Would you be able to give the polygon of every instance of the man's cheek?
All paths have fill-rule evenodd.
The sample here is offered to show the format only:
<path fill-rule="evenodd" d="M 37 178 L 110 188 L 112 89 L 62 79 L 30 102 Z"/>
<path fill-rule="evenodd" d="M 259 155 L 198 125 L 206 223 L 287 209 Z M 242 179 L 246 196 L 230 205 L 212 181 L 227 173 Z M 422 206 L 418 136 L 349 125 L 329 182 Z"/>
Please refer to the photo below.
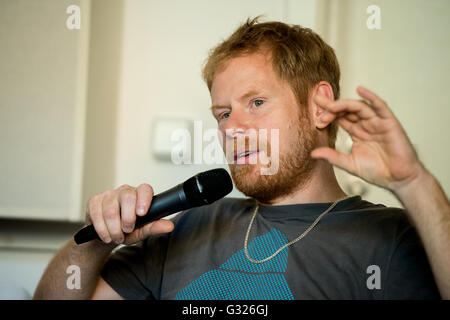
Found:
<path fill-rule="evenodd" d="M 280 156 L 280 146 L 279 129 L 270 129 L 270 143 L 264 148 L 267 152 L 260 152 L 260 162 L 262 165 L 260 171 L 261 175 L 273 175 L 278 172 Z"/>
<path fill-rule="evenodd" d="M 234 163 L 234 141 L 233 139 L 229 139 L 223 138 L 222 141 L 222 148 L 224 152 L 227 163 Z"/>

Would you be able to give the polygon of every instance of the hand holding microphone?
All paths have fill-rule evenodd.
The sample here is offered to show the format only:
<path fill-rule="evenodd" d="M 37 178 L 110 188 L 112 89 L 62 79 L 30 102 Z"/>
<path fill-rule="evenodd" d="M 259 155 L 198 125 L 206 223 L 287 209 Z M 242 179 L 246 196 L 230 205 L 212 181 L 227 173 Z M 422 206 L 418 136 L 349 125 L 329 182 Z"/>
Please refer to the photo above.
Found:
<path fill-rule="evenodd" d="M 230 193 L 233 187 L 231 178 L 225 169 L 213 169 L 199 174 L 187 180 L 181 184 L 160 194 L 154 196 L 152 187 L 147 184 L 142 184 L 136 188 L 126 185 L 120 187 L 114 190 L 109 190 L 94 196 L 90 199 L 87 206 L 86 221 L 89 225 L 78 232 L 75 236 L 75 243 L 80 244 L 95 239 L 101 239 L 104 243 L 131 244 L 142 240 L 153 234 L 172 232 L 174 225 L 170 220 L 158 220 L 165 216 L 191 208 L 211 203 Z"/>

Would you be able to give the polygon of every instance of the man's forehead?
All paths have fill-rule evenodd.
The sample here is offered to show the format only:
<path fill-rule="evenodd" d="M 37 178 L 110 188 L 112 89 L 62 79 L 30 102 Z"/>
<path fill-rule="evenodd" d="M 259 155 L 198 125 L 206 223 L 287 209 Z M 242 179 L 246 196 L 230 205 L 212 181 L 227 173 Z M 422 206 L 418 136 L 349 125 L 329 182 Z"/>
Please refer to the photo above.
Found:
<path fill-rule="evenodd" d="M 228 62 L 226 66 L 215 75 L 211 89 L 211 96 L 214 105 L 216 99 L 222 99 L 224 95 L 227 97 L 232 93 L 235 98 L 240 97 L 249 93 L 263 90 L 273 86 L 274 76 L 271 63 L 267 58 L 261 54 L 252 54 L 234 58 Z"/>
<path fill-rule="evenodd" d="M 243 76 L 248 75 L 256 76 L 254 75 L 268 73 L 272 72 L 272 64 L 271 60 L 267 55 L 260 53 L 252 53 L 230 59 L 217 74 L 215 78 L 225 75 L 230 76 L 231 73 L 235 78 L 238 74 Z"/>

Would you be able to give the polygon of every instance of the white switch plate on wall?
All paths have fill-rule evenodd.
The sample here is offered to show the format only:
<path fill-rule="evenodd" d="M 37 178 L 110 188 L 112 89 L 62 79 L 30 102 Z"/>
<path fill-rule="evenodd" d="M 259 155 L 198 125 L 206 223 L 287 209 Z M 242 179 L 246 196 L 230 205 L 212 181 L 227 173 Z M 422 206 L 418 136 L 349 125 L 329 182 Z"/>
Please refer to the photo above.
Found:
<path fill-rule="evenodd" d="M 173 133 L 178 130 L 183 130 L 189 132 L 191 138 L 193 135 L 193 126 L 191 120 L 170 118 L 159 118 L 154 120 L 153 125 L 153 146 L 152 148 L 153 154 L 157 159 L 165 161 L 170 161 L 171 157 L 172 149 L 177 143 L 176 141 L 172 141 L 171 138 Z"/>

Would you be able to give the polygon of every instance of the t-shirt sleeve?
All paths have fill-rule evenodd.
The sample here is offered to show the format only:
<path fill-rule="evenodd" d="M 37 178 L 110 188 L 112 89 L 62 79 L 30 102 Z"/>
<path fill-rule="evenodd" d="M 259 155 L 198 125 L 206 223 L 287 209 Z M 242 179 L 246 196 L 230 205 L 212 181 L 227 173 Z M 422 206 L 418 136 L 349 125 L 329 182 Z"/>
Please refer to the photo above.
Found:
<path fill-rule="evenodd" d="M 150 237 L 134 245 L 124 246 L 113 252 L 102 269 L 101 276 L 122 298 L 132 300 L 151 300 L 160 298 L 161 284 L 169 234 L 161 235 Z"/>
<path fill-rule="evenodd" d="M 409 225 L 399 235 L 398 240 L 395 246 L 387 266 L 386 286 L 384 292 L 384 299 L 393 299 L 403 300 L 418 299 L 422 300 L 435 299 L 440 299 L 440 295 L 438 290 L 424 249 L 421 241 L 413 226 Z"/>

